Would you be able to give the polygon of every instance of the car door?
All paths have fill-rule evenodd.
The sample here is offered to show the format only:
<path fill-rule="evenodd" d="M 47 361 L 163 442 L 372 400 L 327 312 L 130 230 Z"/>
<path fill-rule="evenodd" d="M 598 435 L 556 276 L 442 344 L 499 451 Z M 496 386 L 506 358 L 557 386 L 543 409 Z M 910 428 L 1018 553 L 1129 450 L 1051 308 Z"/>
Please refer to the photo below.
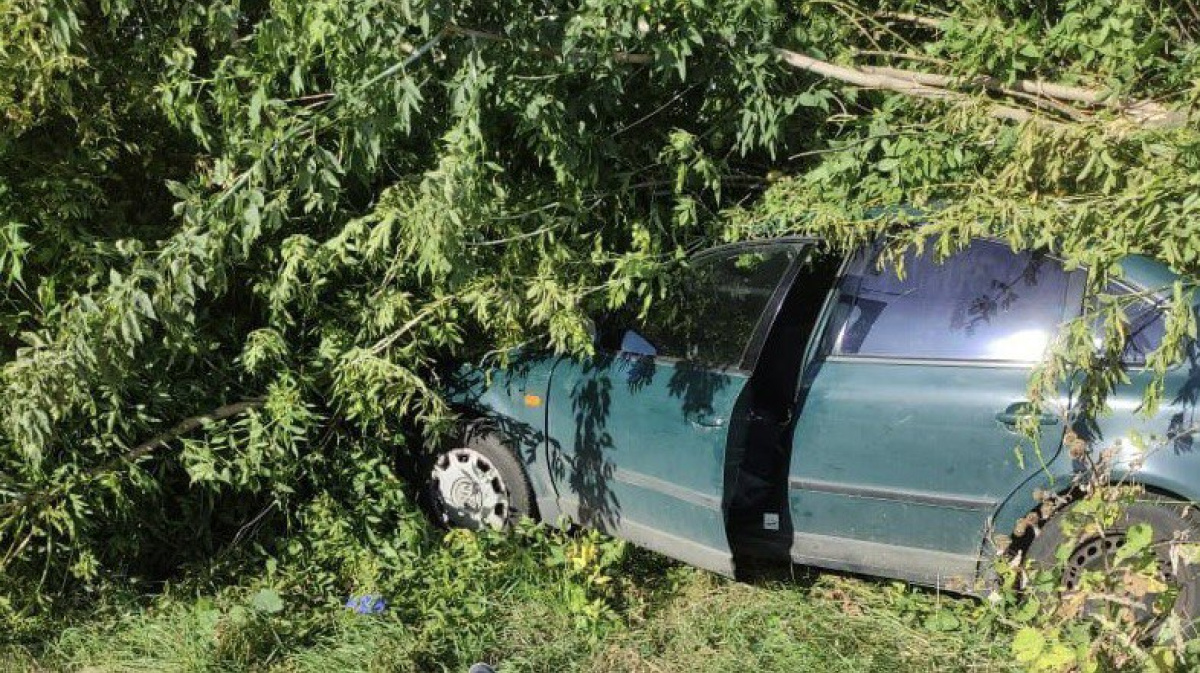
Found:
<path fill-rule="evenodd" d="M 989 519 L 999 504 L 1059 451 L 1064 425 L 1051 412 L 1039 417 L 1043 429 L 1036 446 L 1015 431 L 1032 370 L 1061 324 L 1077 315 L 1082 295 L 1083 273 L 1068 273 L 1052 256 L 1014 252 L 997 241 L 978 241 L 939 264 L 930 256 L 910 252 L 892 264 L 879 264 L 874 251 L 860 253 L 851 261 L 840 282 L 838 298 L 830 313 L 819 355 L 806 369 L 801 410 L 794 429 L 789 479 L 790 511 L 795 532 L 791 556 L 797 560 L 950 587 L 974 578 Z"/>
<path fill-rule="evenodd" d="M 799 250 L 796 243 L 778 242 L 721 249 L 696 258 L 670 285 L 665 297 L 641 317 L 626 313 L 601 324 L 597 355 L 588 359 L 562 359 L 552 374 L 547 402 L 551 468 L 562 511 L 579 521 L 697 566 L 731 575 L 733 567 L 724 527 L 723 504 L 727 443 L 743 414 L 745 388 L 768 310 L 777 306 L 781 286 Z"/>

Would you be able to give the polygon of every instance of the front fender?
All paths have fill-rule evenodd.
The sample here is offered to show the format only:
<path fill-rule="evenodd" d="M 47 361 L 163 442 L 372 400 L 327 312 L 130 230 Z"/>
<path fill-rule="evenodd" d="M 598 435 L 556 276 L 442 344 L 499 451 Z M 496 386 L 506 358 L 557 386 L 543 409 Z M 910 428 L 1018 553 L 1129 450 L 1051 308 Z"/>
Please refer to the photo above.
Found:
<path fill-rule="evenodd" d="M 549 382 L 559 357 L 544 355 L 518 355 L 512 359 L 507 367 L 483 367 L 465 364 L 453 376 L 444 393 L 447 400 L 473 422 L 483 422 L 497 433 L 514 452 L 527 473 L 542 520 L 552 523 L 560 516 L 550 467 L 551 441 L 546 432 L 550 402 L 548 398 Z"/>

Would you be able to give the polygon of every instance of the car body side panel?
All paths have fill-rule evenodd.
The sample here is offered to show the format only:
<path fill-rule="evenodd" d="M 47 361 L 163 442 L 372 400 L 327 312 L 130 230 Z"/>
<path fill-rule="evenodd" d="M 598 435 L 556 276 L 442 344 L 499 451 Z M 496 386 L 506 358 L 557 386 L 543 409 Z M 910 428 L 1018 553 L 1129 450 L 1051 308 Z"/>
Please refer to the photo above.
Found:
<path fill-rule="evenodd" d="M 998 424 L 995 414 L 1022 400 L 1029 369 L 1020 367 L 959 366 L 906 362 L 876 362 L 864 358 L 834 358 L 822 362 L 795 428 L 790 476 L 792 518 L 797 536 L 793 556 L 810 561 L 813 554 L 805 552 L 806 535 L 842 539 L 847 554 L 867 544 L 893 550 L 888 554 L 872 556 L 856 564 L 877 573 L 946 586 L 973 581 L 981 542 L 990 515 L 1013 489 L 1040 468 L 1037 452 L 1017 434 Z M 1052 458 L 1062 432 L 1059 425 L 1046 458 Z"/>
<path fill-rule="evenodd" d="M 551 474 L 552 468 L 550 461 L 553 455 L 546 432 L 546 416 L 549 405 L 549 388 L 552 372 L 562 358 L 553 355 L 517 354 L 508 368 L 484 369 L 465 367 L 458 373 L 447 395 L 449 403 L 465 410 L 469 415 L 494 427 L 516 452 L 528 475 L 541 518 L 549 524 L 556 523 L 561 514 Z"/>
<path fill-rule="evenodd" d="M 1108 400 L 1112 413 L 1100 416 L 1092 433 L 1096 448 L 1108 447 L 1119 441 L 1121 446 L 1114 477 L 1141 483 L 1151 488 L 1200 503 L 1200 439 L 1195 432 L 1198 426 L 1197 404 L 1200 400 L 1200 345 L 1193 343 L 1189 348 L 1183 363 L 1168 371 L 1165 377 L 1161 408 L 1150 419 L 1141 413 L 1144 390 L 1152 383 L 1153 374 L 1146 370 L 1131 370 L 1128 382 L 1117 387 Z M 1122 261 L 1122 271 L 1126 280 L 1141 288 L 1155 292 L 1164 300 L 1169 298 L 1172 284 L 1179 278 L 1159 262 L 1140 256 L 1129 256 Z M 1195 314 L 1200 314 L 1200 296 L 1192 307 Z"/>
<path fill-rule="evenodd" d="M 565 361 L 555 370 L 551 386 L 548 428 L 554 480 L 565 512 L 575 520 L 706 569 L 732 575 L 731 555 L 725 533 L 722 505 L 726 446 L 730 422 L 747 379 L 745 373 L 712 371 L 679 362 L 602 354 L 584 361 Z"/>
<path fill-rule="evenodd" d="M 1021 363 L 829 355 L 834 340 L 829 333 L 810 344 L 793 441 L 789 483 L 796 538 L 792 551 L 794 560 L 900 578 L 957 589 L 970 589 L 977 577 L 981 547 L 998 508 L 1060 452 L 1063 423 L 1048 426 L 1038 449 L 998 419 L 1024 402 L 1032 365 Z M 1062 318 L 1068 319 L 1076 313 L 1082 293 L 1083 274 L 1069 275 Z M 832 300 L 822 319 L 821 332 L 836 329 L 839 311 Z"/>
<path fill-rule="evenodd" d="M 1117 447 L 1113 479 L 1146 486 L 1151 490 L 1200 503 L 1200 439 L 1187 430 L 1197 426 L 1196 396 L 1200 391 L 1200 368 L 1184 365 L 1167 374 L 1163 407 L 1150 418 L 1140 413 L 1143 391 L 1152 379 L 1152 373 L 1142 370 L 1129 371 L 1130 382 L 1119 386 L 1107 400 L 1112 413 L 1099 417 L 1094 428 L 1077 428 L 1080 435 L 1090 440 L 1092 454 Z M 1063 451 L 1042 473 L 1036 474 L 1013 493 L 995 514 L 993 526 L 996 533 L 1006 535 L 1011 533 L 1016 522 L 1037 506 L 1032 494 L 1040 489 L 1062 493 L 1070 489 L 1076 470 L 1081 468 Z"/>
<path fill-rule="evenodd" d="M 1153 490 L 1200 503 L 1200 451 L 1195 434 L 1187 431 L 1197 425 L 1197 402 L 1200 395 L 1200 355 L 1194 345 L 1186 363 L 1167 372 L 1161 408 L 1151 418 L 1141 413 L 1143 392 L 1154 376 L 1146 370 L 1133 369 L 1128 372 L 1129 381 L 1118 386 L 1108 398 L 1109 413 L 1097 418 L 1095 427 L 1077 427 L 1076 431 L 1091 442 L 1091 451 L 1098 452 L 1116 446 L 1120 447 L 1113 474 L 1114 479 L 1142 485 Z M 1040 489 L 1061 493 L 1071 489 L 1077 469 L 1083 469 L 1064 451 L 1046 466 L 1045 470 L 1033 476 L 1014 491 L 994 515 L 992 527 L 996 534 L 1007 535 L 1011 533 L 1017 521 L 1035 508 L 1034 493 Z M 1178 278 L 1164 266 L 1147 258 L 1134 255 L 1124 259 L 1121 264 L 1123 278 L 1137 287 L 1151 291 L 1166 290 Z"/>
<path fill-rule="evenodd" d="M 1193 343 L 1188 350 L 1184 362 L 1168 371 L 1165 377 L 1161 408 L 1149 419 L 1142 412 L 1143 392 L 1153 381 L 1153 372 L 1140 369 L 1129 371 L 1129 381 L 1117 387 L 1107 402 L 1113 413 L 1101 415 L 1090 435 L 1096 449 L 1102 449 L 1116 445 L 1120 447 L 1114 477 L 1131 481 L 1196 502 L 1200 502 L 1200 439 L 1196 433 L 1199 422 L 1196 405 L 1200 400 L 1200 345 Z M 1130 256 L 1123 261 L 1122 268 L 1125 278 L 1141 288 L 1157 292 L 1164 301 L 1170 296 L 1170 286 L 1179 278 L 1159 263 L 1140 256 Z M 1200 315 L 1200 296 L 1192 311 Z"/>

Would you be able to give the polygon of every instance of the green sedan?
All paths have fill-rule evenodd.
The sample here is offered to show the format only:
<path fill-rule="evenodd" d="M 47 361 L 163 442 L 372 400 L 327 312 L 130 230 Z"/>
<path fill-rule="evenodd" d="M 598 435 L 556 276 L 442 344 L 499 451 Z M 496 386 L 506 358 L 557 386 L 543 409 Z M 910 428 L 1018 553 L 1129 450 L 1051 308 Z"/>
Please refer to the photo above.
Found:
<path fill-rule="evenodd" d="M 440 450 L 430 467 L 430 492 L 437 517 L 452 527 L 503 527 L 520 515 L 593 527 L 699 567 L 730 576 L 747 559 L 771 559 L 892 578 L 970 593 L 987 589 L 997 551 L 1049 560 L 1064 536 L 1057 516 L 1029 522 L 1040 491 L 1068 495 L 1083 462 L 1079 453 L 1062 448 L 1072 414 L 1067 392 L 1032 419 L 1042 427 L 1036 443 L 1016 426 L 1031 414 L 1026 392 L 1031 372 L 1062 325 L 1078 316 L 1085 305 L 1085 270 L 1068 270 L 1050 254 L 1016 252 L 1000 242 L 981 239 L 941 262 L 913 251 L 882 264 L 879 246 L 835 256 L 817 241 L 790 238 L 724 246 L 694 257 L 670 294 L 647 314 L 619 310 L 596 320 L 595 355 L 588 358 L 527 354 L 503 371 L 467 370 L 453 398 L 473 421 L 457 445 Z M 1149 523 L 1158 542 L 1193 534 L 1187 504 L 1200 501 L 1200 454 L 1192 441 L 1200 379 L 1195 366 L 1180 365 L 1168 373 L 1164 409 L 1152 418 L 1136 413 L 1151 375 L 1143 365 L 1164 336 L 1164 297 L 1157 293 L 1176 279 L 1168 270 L 1144 258 L 1130 258 L 1107 294 L 1128 295 L 1129 336 L 1123 358 L 1127 379 L 1108 398 L 1113 411 L 1069 435 L 1112 450 L 1114 477 L 1144 487 L 1144 497 L 1104 534 L 1083 540 L 1067 559 L 1067 585 L 1115 555 L 1125 529 Z M 1162 577 L 1179 590 L 1175 608 L 1190 616 L 1200 593 L 1195 572 L 1164 553 Z M 1161 444 L 1147 451 L 1137 447 L 1136 437 L 1159 437 Z"/>

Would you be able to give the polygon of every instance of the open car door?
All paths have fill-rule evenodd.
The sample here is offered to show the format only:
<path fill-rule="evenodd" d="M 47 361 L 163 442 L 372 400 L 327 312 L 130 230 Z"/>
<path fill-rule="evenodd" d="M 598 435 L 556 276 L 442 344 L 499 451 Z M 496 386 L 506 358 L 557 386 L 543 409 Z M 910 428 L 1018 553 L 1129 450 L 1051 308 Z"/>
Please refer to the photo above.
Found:
<path fill-rule="evenodd" d="M 717 248 L 694 258 L 663 298 L 643 317 L 630 312 L 599 326 L 597 356 L 586 359 L 562 359 L 552 373 L 547 403 L 552 475 L 562 511 L 577 521 L 702 568 L 732 575 L 733 563 L 725 528 L 724 497 L 727 474 L 727 447 L 748 414 L 747 385 L 766 332 L 807 243 L 794 239 Z"/>

